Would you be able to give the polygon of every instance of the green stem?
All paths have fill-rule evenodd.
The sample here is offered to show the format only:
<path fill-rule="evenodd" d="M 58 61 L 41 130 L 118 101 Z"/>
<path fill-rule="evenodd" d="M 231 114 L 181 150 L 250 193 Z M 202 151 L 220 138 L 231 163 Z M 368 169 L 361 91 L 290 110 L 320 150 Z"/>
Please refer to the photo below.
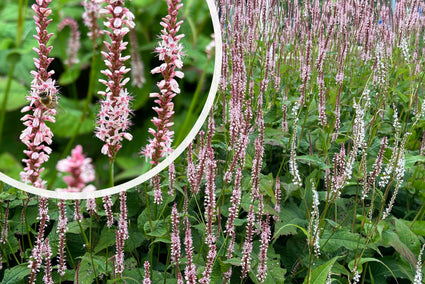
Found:
<path fill-rule="evenodd" d="M 5 118 L 7 102 L 11 84 L 13 77 L 13 75 L 17 61 L 14 60 L 9 71 L 7 85 L 6 84 L 5 95 L 1 106 L 0 117 L 0 145 L 1 147 L 3 129 Z M 24 21 L 26 13 L 26 10 L 28 6 L 28 0 L 23 0 L 19 0 L 19 12 L 16 31 L 15 44 L 16 48 L 20 46 L 21 44 L 24 25 Z"/>
<path fill-rule="evenodd" d="M 7 84 L 6 86 L 5 93 L 1 107 L 0 118 L 0 145 L 1 147 L 3 129 L 5 118 L 7 102 L 12 80 L 13 79 L 13 75 L 16 64 L 17 63 L 13 62 L 11 67 L 9 71 Z"/>
<path fill-rule="evenodd" d="M 201 91 L 201 89 L 204 84 L 206 73 L 207 68 L 210 63 L 211 59 L 208 59 L 199 80 L 196 88 L 190 105 L 186 115 L 185 119 L 181 128 L 182 131 L 179 131 L 179 134 L 175 140 L 175 145 L 178 145 L 183 139 L 183 135 L 187 134 L 186 133 L 186 129 L 189 129 L 188 125 L 194 121 L 193 115 L 194 115 L 194 108 L 200 105 L 198 101 Z M 198 113 L 200 112 L 195 112 Z"/>
<path fill-rule="evenodd" d="M 92 251 L 91 243 L 89 243 L 89 242 L 82 226 L 80 221 L 78 219 L 77 222 L 80 228 L 80 230 L 82 234 L 84 241 L 86 245 L 86 249 L 90 256 L 90 258 L 93 270 L 94 276 L 95 274 L 96 283 L 100 283 L 98 281 L 98 275 L 96 271 L 95 264 L 94 266 L 94 261 Z"/>
<path fill-rule="evenodd" d="M 109 186 L 112 187 L 114 186 L 114 160 L 110 160 L 109 165 Z"/>

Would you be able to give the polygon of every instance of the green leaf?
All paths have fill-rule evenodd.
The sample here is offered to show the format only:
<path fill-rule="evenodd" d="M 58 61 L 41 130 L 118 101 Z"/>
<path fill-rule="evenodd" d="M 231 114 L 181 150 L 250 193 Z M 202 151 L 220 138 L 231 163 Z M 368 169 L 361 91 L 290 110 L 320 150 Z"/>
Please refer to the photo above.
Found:
<path fill-rule="evenodd" d="M 327 262 L 321 265 L 312 271 L 311 274 L 310 280 L 308 283 L 308 278 L 305 279 L 303 283 L 318 284 L 322 284 L 326 282 L 327 277 L 333 266 L 335 262 L 339 257 L 339 256 L 333 258 Z"/>
<path fill-rule="evenodd" d="M 23 169 L 22 164 L 13 156 L 9 153 L 3 153 L 1 154 L 0 155 L 0 171 L 9 176 L 18 180 L 20 179 L 20 173 Z"/>
<path fill-rule="evenodd" d="M 68 138 L 72 136 L 77 129 L 79 123 L 82 116 L 82 111 L 81 102 L 76 103 L 75 101 L 68 99 L 64 97 L 59 97 L 59 104 L 56 117 L 56 123 L 49 123 L 49 127 L 50 127 L 55 136 L 60 137 Z M 89 111 L 89 115 L 85 118 L 81 126 L 78 130 L 78 134 L 90 133 L 94 130 L 95 112 L 94 106 L 93 109 Z"/>
<path fill-rule="evenodd" d="M 242 265 L 241 260 L 240 258 L 230 258 L 232 259 L 227 259 L 222 261 L 223 264 L 229 264 L 235 266 L 240 266 Z"/>
<path fill-rule="evenodd" d="M 301 163 L 310 165 L 319 166 L 321 170 L 322 169 L 326 169 L 331 167 L 328 165 L 315 155 L 305 155 L 303 156 L 299 156 L 295 159 L 297 160 Z"/>
<path fill-rule="evenodd" d="M 343 228 L 333 234 L 330 232 L 326 231 L 321 238 L 321 242 L 326 244 L 321 248 L 325 252 L 332 253 L 336 251 L 342 247 L 348 250 L 353 250 L 364 247 L 365 242 L 358 233 L 352 233 L 347 230 Z"/>
<path fill-rule="evenodd" d="M 144 225 L 144 230 L 148 236 L 157 237 L 161 237 L 165 235 L 168 231 L 163 220 L 154 220 L 156 221 L 152 221 L 152 231 L 151 228 L 150 223 L 148 220 Z"/>
<path fill-rule="evenodd" d="M 357 270 L 359 274 L 361 274 L 363 270 L 362 269 L 362 264 L 369 262 L 377 262 L 381 264 L 385 267 L 387 268 L 387 269 L 395 279 L 397 279 L 393 272 L 391 270 L 386 264 L 379 260 L 375 258 L 362 258 L 359 260 L 357 260 Z M 355 260 L 352 260 L 348 265 L 348 266 L 352 272 L 353 271 L 354 265 Z"/>
<path fill-rule="evenodd" d="M 28 94 L 28 90 L 21 84 L 15 80 L 12 80 L 11 83 L 8 95 L 8 98 L 6 106 L 6 110 L 8 111 L 12 111 L 20 108 L 27 104 L 26 95 Z M 6 86 L 7 88 L 8 79 L 4 77 L 0 77 L 0 105 L 2 105 L 5 96 Z"/>
<path fill-rule="evenodd" d="M 82 258 L 81 262 L 80 262 L 74 279 L 74 283 L 87 284 L 91 284 L 96 277 L 94 272 L 96 269 L 96 274 L 99 275 L 99 272 L 105 272 L 106 266 L 106 259 L 107 258 L 95 255 L 90 256 L 87 252 Z"/>
<path fill-rule="evenodd" d="M 281 209 L 281 211 L 279 214 L 279 220 L 276 224 L 274 239 L 282 235 L 293 235 L 297 234 L 297 228 L 301 229 L 307 237 L 309 235 L 303 227 L 307 225 L 307 221 L 304 218 L 304 212 L 300 208 L 290 203 L 287 207 Z"/>
<path fill-rule="evenodd" d="M 84 218 L 81 222 L 81 227 L 80 226 L 78 221 L 73 221 L 68 224 L 68 228 L 67 233 L 76 234 L 81 234 L 81 228 L 84 230 L 86 230 L 90 225 L 89 220 L 85 219 Z"/>
<path fill-rule="evenodd" d="M 411 155 L 407 153 L 406 152 L 405 159 L 405 168 L 407 169 L 415 165 L 415 163 L 420 162 L 425 162 L 425 156 L 421 155 Z"/>
<path fill-rule="evenodd" d="M 412 221 L 402 220 L 405 224 L 407 226 L 411 229 L 414 234 L 421 236 L 425 236 L 425 221 L 416 221 L 413 223 Z"/>
<path fill-rule="evenodd" d="M 416 265 L 416 255 L 411 251 L 418 251 L 419 253 L 420 247 L 420 243 L 418 238 L 402 220 L 396 219 L 394 217 L 395 223 L 395 232 L 389 231 L 389 230 L 384 232 L 382 237 L 382 241 L 384 245 L 388 245 L 393 247 L 396 251 L 405 257 L 414 268 Z"/>
<path fill-rule="evenodd" d="M 61 74 L 59 81 L 60 85 L 63 86 L 73 83 L 77 80 L 81 73 L 79 68 L 75 68 L 75 66 L 71 69 L 67 68 L 65 72 Z M 80 67 L 80 64 L 78 64 L 77 67 Z"/>
<path fill-rule="evenodd" d="M 416 258 L 414 254 L 412 252 L 407 245 L 402 242 L 399 237 L 395 232 L 388 231 L 384 231 L 382 237 L 382 243 L 385 245 L 393 247 L 397 252 L 405 257 L 413 267 L 414 266 L 416 265 Z"/>
<path fill-rule="evenodd" d="M 104 227 L 101 233 L 99 240 L 94 249 L 94 253 L 96 254 L 106 248 L 112 246 L 116 243 L 116 239 L 114 230 L 110 228 Z"/>
<path fill-rule="evenodd" d="M 261 174 L 260 175 L 260 182 L 259 186 L 262 193 L 266 193 L 269 197 L 274 198 L 274 192 L 273 188 L 274 182 L 272 173 L 271 173 L 266 176 Z"/>
<path fill-rule="evenodd" d="M 309 237 L 309 235 L 307 231 L 303 228 L 297 225 L 293 224 L 286 224 L 276 230 L 276 232 L 273 237 L 273 240 L 272 245 L 280 235 L 285 235 L 287 231 L 286 232 L 285 228 L 288 227 L 292 226 L 299 229 L 308 237 Z"/>
<path fill-rule="evenodd" d="M 24 283 L 24 278 L 29 275 L 31 271 L 27 263 L 16 266 L 15 266 L 10 269 L 5 270 L 4 276 L 1 282 L 1 283 L 6 284 L 11 284 Z"/>

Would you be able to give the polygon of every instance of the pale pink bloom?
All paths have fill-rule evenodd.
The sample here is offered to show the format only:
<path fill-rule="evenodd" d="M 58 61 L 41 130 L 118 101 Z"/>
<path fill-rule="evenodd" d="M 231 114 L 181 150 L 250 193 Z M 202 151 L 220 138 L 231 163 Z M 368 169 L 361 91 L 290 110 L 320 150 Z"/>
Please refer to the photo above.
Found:
<path fill-rule="evenodd" d="M 113 204 L 111 199 L 110 196 L 105 196 L 102 198 L 103 204 L 107 218 L 107 227 L 109 228 L 111 227 L 113 223 L 113 219 L 112 206 Z"/>
<path fill-rule="evenodd" d="M 94 215 L 92 214 L 96 213 L 96 209 L 97 207 L 96 202 L 94 198 L 90 198 L 86 200 L 86 207 L 87 211 L 91 212 L 90 213 L 90 215 Z"/>
<path fill-rule="evenodd" d="M 115 159 L 117 153 L 122 146 L 121 143 L 122 139 L 132 140 L 132 136 L 128 131 L 131 124 L 130 119 L 131 111 L 129 108 L 129 103 L 132 98 L 124 87 L 129 80 L 123 76 L 131 70 L 124 66 L 124 62 L 130 58 L 130 56 L 122 56 L 122 52 L 126 49 L 127 43 L 123 41 L 124 36 L 135 26 L 134 21 L 134 16 L 124 5 L 125 0 L 107 0 L 108 5 L 99 12 L 107 15 L 107 21 L 103 23 L 109 30 L 104 31 L 110 39 L 110 43 L 105 41 L 104 44 L 107 50 L 102 52 L 107 69 L 100 71 L 108 78 L 99 80 L 99 81 L 106 86 L 106 90 L 98 92 L 103 98 L 100 111 L 97 116 L 96 129 L 95 133 L 97 137 L 105 143 L 101 150 L 101 153 L 108 156 L 111 161 Z"/>
<path fill-rule="evenodd" d="M 0 239 L 0 243 L 2 244 L 6 244 L 7 240 L 8 232 L 8 226 L 9 208 L 9 199 L 7 202 L 7 206 L 4 214 L 4 218 L 1 235 Z"/>
<path fill-rule="evenodd" d="M 172 100 L 180 91 L 178 83 L 173 77 L 183 78 L 184 73 L 175 69 L 181 69 L 183 66 L 182 58 L 183 54 L 182 50 L 183 46 L 179 41 L 184 36 L 183 34 L 177 35 L 181 25 L 182 21 L 177 22 L 177 17 L 179 9 L 184 5 L 179 3 L 182 0 L 167 0 L 168 8 L 168 14 L 162 20 L 161 25 L 164 29 L 161 32 L 159 45 L 155 50 L 159 57 L 159 60 L 164 61 L 161 65 L 151 70 L 151 74 L 161 73 L 164 79 L 157 84 L 160 91 L 159 93 L 151 93 L 150 97 L 155 98 L 154 102 L 159 105 L 153 109 L 159 117 L 155 117 L 151 120 L 157 129 L 155 130 L 151 128 L 147 131 L 154 136 L 149 139 L 149 143 L 141 150 L 141 154 L 150 159 L 150 163 L 154 165 L 158 164 L 160 158 L 169 155 L 172 151 L 171 144 L 173 140 L 174 132 L 170 129 L 173 124 L 174 106 Z"/>
<path fill-rule="evenodd" d="M 145 76 L 145 70 L 143 62 L 140 55 L 139 50 L 138 52 L 139 46 L 137 41 L 137 37 L 135 29 L 131 29 L 129 35 L 130 42 L 131 64 L 131 79 L 132 77 L 131 84 L 132 86 L 136 86 L 141 89 L 143 85 L 146 81 Z"/>
<path fill-rule="evenodd" d="M 280 208 L 280 204 L 281 194 L 282 193 L 280 187 L 280 178 L 278 177 L 276 178 L 275 189 L 275 197 L 276 201 L 274 209 L 276 212 L 277 213 L 279 214 L 281 210 Z M 275 221 L 279 220 L 279 216 L 273 216 L 273 218 Z"/>
<path fill-rule="evenodd" d="M 49 40 L 53 34 L 47 32 L 47 27 L 52 20 L 47 18 L 51 13 L 51 9 L 47 7 L 52 0 L 38 0 L 31 6 L 35 13 L 34 17 L 36 26 L 37 35 L 34 35 L 38 42 L 38 48 L 33 48 L 37 53 L 39 58 L 34 58 L 34 63 L 37 71 L 30 71 L 34 78 L 31 84 L 31 90 L 27 98 L 29 105 L 22 108 L 21 112 L 33 112 L 22 117 L 23 124 L 27 127 L 22 132 L 19 139 L 28 147 L 24 152 L 28 158 L 22 160 L 25 165 L 24 170 L 20 175 L 23 182 L 27 182 L 37 187 L 43 188 L 45 183 L 40 176 L 44 169 L 41 165 L 47 161 L 52 150 L 44 144 L 51 145 L 53 134 L 45 122 L 55 122 L 55 117 L 56 113 L 55 109 L 48 108 L 41 104 L 39 94 L 42 92 L 49 92 L 52 96 L 56 96 L 57 92 L 55 81 L 50 78 L 54 71 L 47 71 L 49 66 L 53 59 L 48 57 L 53 46 L 47 46 Z"/>
<path fill-rule="evenodd" d="M 232 236 L 233 239 L 234 237 L 234 232 L 235 234 L 234 226 L 234 222 L 235 220 L 238 216 L 239 207 L 240 205 L 242 192 L 241 189 L 242 169 L 238 168 L 236 175 L 236 177 L 234 187 L 232 192 L 231 201 L 231 206 L 229 209 L 229 214 L 225 228 L 225 232 L 227 236 Z"/>
<path fill-rule="evenodd" d="M 124 248 L 125 240 L 127 240 L 129 236 L 128 233 L 127 215 L 126 194 L 123 190 L 120 194 L 120 219 L 118 223 L 118 230 L 115 231 L 116 235 L 116 244 L 115 267 L 115 272 L 120 276 L 124 270 Z"/>
<path fill-rule="evenodd" d="M 51 273 L 52 272 L 51 261 L 52 254 L 51 249 L 49 242 L 49 238 L 48 240 L 47 238 L 42 246 L 42 252 L 45 258 L 45 267 L 44 272 L 45 270 L 45 274 L 43 277 L 43 282 L 46 284 L 54 284 Z"/>
<path fill-rule="evenodd" d="M 180 225 L 178 213 L 177 209 L 177 205 L 175 202 L 171 213 L 171 224 L 172 228 L 171 237 L 171 262 L 173 262 L 177 265 L 179 261 L 181 253 L 181 249 L 179 231 L 179 225 Z"/>
<path fill-rule="evenodd" d="M 217 254 L 216 248 L 216 244 L 213 244 L 209 246 L 209 251 L 207 257 L 207 259 L 205 265 L 205 269 L 203 273 L 203 277 L 199 280 L 199 283 L 203 284 L 207 284 L 210 283 L 211 279 L 211 277 L 214 261 Z"/>
<path fill-rule="evenodd" d="M 184 270 L 185 278 L 188 284 L 196 284 L 197 282 L 197 278 L 196 267 L 193 262 L 193 242 L 191 234 L 190 222 L 188 217 L 185 218 L 186 227 L 185 238 L 184 242 L 186 254 L 187 262 L 187 264 Z"/>
<path fill-rule="evenodd" d="M 59 237 L 58 250 L 58 273 L 62 276 L 64 276 L 66 271 L 65 245 L 66 243 L 66 231 L 68 230 L 67 225 L 68 219 L 67 221 L 66 212 L 65 201 L 61 200 L 58 205 L 59 212 L 59 216 L 57 228 L 57 233 Z"/>
<path fill-rule="evenodd" d="M 40 197 L 39 202 L 39 211 L 38 215 L 37 220 L 39 220 L 39 228 L 37 236 L 31 254 L 28 267 L 31 269 L 31 275 L 30 273 L 29 283 L 35 283 L 36 275 L 39 271 L 42 262 L 43 252 L 44 233 L 47 223 L 50 219 L 48 212 L 48 199 L 45 197 Z"/>
<path fill-rule="evenodd" d="M 175 171 L 175 167 L 174 163 L 171 163 L 169 166 L 168 170 L 169 174 L 169 189 L 168 193 L 171 197 L 174 193 L 174 184 L 176 172 Z"/>
<path fill-rule="evenodd" d="M 143 282 L 143 284 L 152 284 L 152 282 L 150 276 L 150 265 L 148 261 L 145 261 L 144 264 L 145 276 Z"/>
<path fill-rule="evenodd" d="M 215 180 L 217 164 L 214 157 L 213 149 L 209 147 L 208 152 L 208 156 L 206 164 L 207 164 L 206 169 L 206 182 L 204 202 L 205 210 L 206 228 L 206 232 L 205 243 L 210 246 L 211 244 L 215 243 L 216 239 L 213 230 L 214 217 L 216 213 L 216 207 Z"/>
<path fill-rule="evenodd" d="M 78 221 L 82 221 L 83 217 L 83 215 L 81 211 L 80 205 L 80 201 L 78 200 L 74 200 L 74 214 L 73 216 L 74 220 Z"/>
<path fill-rule="evenodd" d="M 70 67 L 75 64 L 79 63 L 79 59 L 77 57 L 78 50 L 79 50 L 81 46 L 80 39 L 80 33 L 78 29 L 78 25 L 76 21 L 74 19 L 70 18 L 65 18 L 58 26 L 58 31 L 61 31 L 65 26 L 69 26 L 71 30 L 69 40 L 68 38 L 68 43 L 67 54 L 68 58 L 63 62 Z"/>
<path fill-rule="evenodd" d="M 260 173 L 263 162 L 264 146 L 264 121 L 262 107 L 263 103 L 261 94 L 258 100 L 257 118 L 256 121 L 259 133 L 259 134 L 256 138 L 254 143 L 255 147 L 255 152 L 253 161 L 253 165 L 251 171 L 251 198 L 252 202 L 259 199 L 260 191 Z M 261 209 L 259 214 L 262 214 Z"/>
<path fill-rule="evenodd" d="M 209 60 L 212 56 L 212 51 L 214 47 L 215 49 L 215 36 L 213 33 L 211 36 L 212 40 L 206 47 L 205 52 L 207 53 L 207 57 Z"/>
<path fill-rule="evenodd" d="M 415 275 L 413 284 L 419 284 L 423 283 L 422 281 L 423 277 L 422 270 L 422 255 L 425 247 L 425 243 L 422 247 L 417 260 Z"/>
<path fill-rule="evenodd" d="M 83 150 L 81 145 L 77 145 L 71 152 L 71 156 L 61 160 L 57 163 L 56 167 L 58 171 L 70 174 L 69 176 L 64 176 L 63 179 L 68 186 L 67 188 L 59 188 L 55 191 L 62 192 L 89 192 L 97 189 L 92 185 L 86 185 L 86 183 L 94 181 L 95 177 L 95 172 L 93 167 L 91 163 L 91 159 L 82 154 Z M 81 221 L 83 218 L 80 208 L 80 204 L 79 200 L 75 200 L 74 203 L 75 208 L 74 215 L 74 220 Z"/>
<path fill-rule="evenodd" d="M 229 244 L 227 248 L 226 259 L 230 259 L 233 257 L 234 247 L 236 235 L 234 223 L 235 220 L 238 216 L 238 211 L 240 206 L 241 198 L 242 191 L 241 190 L 242 168 L 239 167 L 236 172 L 236 176 L 231 198 L 231 207 L 229 210 L 229 216 L 226 223 L 225 229 L 226 237 L 230 237 Z M 232 272 L 232 266 L 224 274 L 226 281 L 230 281 L 231 276 Z"/>
<path fill-rule="evenodd" d="M 82 16 L 83 17 L 84 25 L 88 27 L 89 29 L 88 35 L 91 39 L 93 43 L 93 45 L 95 45 L 97 37 L 103 33 L 98 24 L 97 21 L 99 18 L 99 14 L 102 7 L 101 4 L 104 0 L 85 0 L 80 4 L 82 4 L 84 8 L 84 12 Z"/>
<path fill-rule="evenodd" d="M 251 254 L 253 247 L 252 242 L 254 225 L 255 219 L 255 215 L 253 209 L 253 205 L 251 204 L 247 219 L 248 219 L 248 223 L 246 228 L 245 239 L 242 250 L 242 267 L 241 278 L 245 278 L 247 275 L 251 267 L 251 260 L 252 258 Z"/>
<path fill-rule="evenodd" d="M 308 232 L 311 237 L 311 241 L 313 244 L 313 248 L 314 252 L 317 257 L 321 255 L 320 251 L 319 236 L 321 230 L 319 226 L 320 224 L 320 220 L 319 207 L 320 203 L 318 193 L 315 189 L 312 189 L 313 196 L 313 200 L 311 216 L 310 223 L 308 228 Z"/>
<path fill-rule="evenodd" d="M 83 150 L 81 145 L 77 145 L 71 152 L 71 156 L 69 156 L 65 159 L 59 161 L 56 167 L 58 171 L 71 174 L 72 175 L 63 177 L 63 179 L 68 186 L 68 192 L 92 191 L 94 186 L 86 187 L 87 183 L 94 181 L 95 177 L 95 173 L 94 168 L 91 163 L 91 158 L 87 158 L 82 152 Z"/>
<path fill-rule="evenodd" d="M 267 274 L 267 255 L 268 247 L 270 240 L 271 233 L 269 221 L 271 221 L 267 213 L 266 218 L 266 220 L 262 221 L 261 224 L 261 241 L 259 257 L 259 263 L 256 276 L 259 281 L 259 283 L 263 283 L 266 278 Z"/>

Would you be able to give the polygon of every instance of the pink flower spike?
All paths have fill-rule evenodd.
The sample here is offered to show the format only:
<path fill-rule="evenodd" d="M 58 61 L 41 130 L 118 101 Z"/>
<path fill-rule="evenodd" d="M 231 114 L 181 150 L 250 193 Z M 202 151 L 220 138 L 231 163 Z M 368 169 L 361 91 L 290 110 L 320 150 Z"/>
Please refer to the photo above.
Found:
<path fill-rule="evenodd" d="M 77 145 L 71 152 L 71 156 L 69 156 L 65 159 L 59 161 L 56 167 L 58 171 L 71 174 L 70 176 L 66 176 L 62 179 L 68 184 L 68 191 L 88 191 L 86 185 L 86 184 L 95 180 L 95 174 L 93 166 L 91 164 L 91 159 L 85 157 L 82 152 L 82 145 Z M 89 188 L 93 190 L 92 186 Z"/>
<path fill-rule="evenodd" d="M 21 141 L 26 145 L 28 150 L 24 152 L 29 159 L 23 159 L 23 163 L 25 164 L 24 171 L 20 173 L 21 178 L 24 182 L 28 182 L 34 186 L 43 188 L 45 183 L 41 178 L 40 175 L 44 169 L 41 165 L 49 158 L 48 153 L 44 149 L 43 143 L 51 144 L 53 135 L 50 129 L 45 123 L 45 121 L 54 122 L 54 117 L 56 114 L 56 110 L 42 104 L 40 100 L 40 94 L 46 92 L 56 98 L 57 91 L 55 82 L 50 77 L 55 71 L 47 71 L 49 66 L 53 59 L 48 57 L 52 47 L 47 47 L 48 42 L 53 34 L 47 32 L 47 27 L 51 21 L 47 18 L 51 11 L 48 6 L 52 0 L 38 1 L 37 4 L 31 5 L 35 13 L 34 17 L 35 21 L 37 34 L 34 36 L 38 42 L 38 48 L 34 48 L 39 57 L 33 59 L 37 70 L 30 71 L 34 78 L 31 84 L 31 89 L 30 93 L 26 98 L 30 105 L 22 108 L 21 112 L 29 112 L 33 111 L 33 114 L 25 114 L 21 120 L 26 127 L 22 132 L 20 136 Z M 39 155 L 32 155 L 36 153 Z"/>
<path fill-rule="evenodd" d="M 150 276 L 150 265 L 148 261 L 145 261 L 144 265 L 145 275 L 143 282 L 143 284 L 152 284 L 152 282 Z"/>
<path fill-rule="evenodd" d="M 98 24 L 97 21 L 99 17 L 101 9 L 101 0 L 85 0 L 82 3 L 83 6 L 85 11 L 82 16 L 83 17 L 84 25 L 88 27 L 90 31 L 89 31 L 88 35 L 91 39 L 94 46 L 96 45 L 96 41 L 97 37 L 103 33 Z"/>
<path fill-rule="evenodd" d="M 131 70 L 122 64 L 130 57 L 126 56 L 122 57 L 121 52 L 125 50 L 127 45 L 123 38 L 129 31 L 128 27 L 134 28 L 133 15 L 124 5 L 125 1 L 107 0 L 107 6 L 99 12 L 103 14 L 107 15 L 107 21 L 103 24 L 110 29 L 104 31 L 110 39 L 110 43 L 104 41 L 107 51 L 102 53 L 105 58 L 105 64 L 108 69 L 102 70 L 101 73 L 108 77 L 107 80 L 101 79 L 100 82 L 105 85 L 106 90 L 98 92 L 103 98 L 100 111 L 97 116 L 96 129 L 96 137 L 105 142 L 100 153 L 107 155 L 111 161 L 115 159 L 117 153 L 121 147 L 121 142 L 124 138 L 131 141 L 132 136 L 127 132 L 131 124 L 130 117 L 132 113 L 128 106 L 132 98 L 124 87 L 129 79 L 123 76 Z"/>
<path fill-rule="evenodd" d="M 168 14 L 162 20 L 161 25 L 163 29 L 160 36 L 161 40 L 155 50 L 160 60 L 165 62 L 151 70 L 151 74 L 161 73 L 165 79 L 156 84 L 161 92 L 150 94 L 150 97 L 156 97 L 155 103 L 160 106 L 152 109 L 157 113 L 157 117 L 155 117 L 151 120 L 156 127 L 156 131 L 150 133 L 155 137 L 139 152 L 145 157 L 151 159 L 151 164 L 154 166 L 159 163 L 160 158 L 164 157 L 172 152 L 171 146 L 173 139 L 173 133 L 170 129 L 174 114 L 174 106 L 171 102 L 173 97 L 180 92 L 178 83 L 173 77 L 183 78 L 183 72 L 175 70 L 177 68 L 182 69 L 183 63 L 181 59 L 183 55 L 182 51 L 183 47 L 179 41 L 184 35 L 176 35 L 177 32 L 182 22 L 177 22 L 178 10 L 182 7 L 181 0 L 167 0 L 168 10 Z"/>
<path fill-rule="evenodd" d="M 70 37 L 68 41 L 68 47 L 67 52 L 68 58 L 63 62 L 70 67 L 75 64 L 79 63 L 79 59 L 77 57 L 78 50 L 79 50 L 81 45 L 80 42 L 80 33 L 78 29 L 78 25 L 76 21 L 73 19 L 69 18 L 65 18 L 58 26 L 58 31 L 61 31 L 65 26 L 69 26 L 71 30 Z"/>

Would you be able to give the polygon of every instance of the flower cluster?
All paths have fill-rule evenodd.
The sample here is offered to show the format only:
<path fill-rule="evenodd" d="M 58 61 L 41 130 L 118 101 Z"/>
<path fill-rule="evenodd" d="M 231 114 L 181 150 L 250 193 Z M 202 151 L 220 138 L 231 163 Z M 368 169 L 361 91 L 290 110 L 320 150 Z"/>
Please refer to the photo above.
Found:
<path fill-rule="evenodd" d="M 160 81 L 157 85 L 160 91 L 159 93 L 151 93 L 149 97 L 156 98 L 155 103 L 159 105 L 153 108 L 159 117 L 155 117 L 151 120 L 156 127 L 156 130 L 151 128 L 147 131 L 155 137 L 153 139 L 149 139 L 149 143 L 146 147 L 142 149 L 141 154 L 150 159 L 150 164 L 155 165 L 158 163 L 160 158 L 166 156 L 172 152 L 171 144 L 173 140 L 174 133 L 171 129 L 173 124 L 174 106 L 172 100 L 180 91 L 178 83 L 173 77 L 184 78 L 184 73 L 175 69 L 181 69 L 183 66 L 182 58 L 183 54 L 182 50 L 184 46 L 178 41 L 185 36 L 183 34 L 177 35 L 183 21 L 176 22 L 179 9 L 184 5 L 178 0 L 167 0 L 168 8 L 168 15 L 163 18 L 161 24 L 164 28 L 161 32 L 160 36 L 162 40 L 154 51 L 159 54 L 159 60 L 165 62 L 151 71 L 152 74 L 161 73 L 164 79 Z"/>
<path fill-rule="evenodd" d="M 65 159 L 59 161 L 56 167 L 58 171 L 71 174 L 68 176 L 63 177 L 64 182 L 68 185 L 68 189 L 59 189 L 64 191 L 71 192 L 90 191 L 94 190 L 94 186 L 90 185 L 86 186 L 87 183 L 94 181 L 95 177 L 95 172 L 93 167 L 91 163 L 91 158 L 86 158 L 82 152 L 83 150 L 81 145 L 77 145 L 71 152 L 71 156 L 69 156 Z"/>
<path fill-rule="evenodd" d="M 75 64 L 79 63 L 79 59 L 77 57 L 78 50 L 79 50 L 81 45 L 80 40 L 80 33 L 78 29 L 78 25 L 76 21 L 73 19 L 69 18 L 65 18 L 58 26 L 58 31 L 61 31 L 65 26 L 69 26 L 71 30 L 70 37 L 68 41 L 68 45 L 67 52 L 68 58 L 63 62 L 70 67 Z"/>
<path fill-rule="evenodd" d="M 120 194 L 120 219 L 118 225 L 118 230 L 116 230 L 116 250 L 115 261 L 116 259 L 115 268 L 115 272 L 120 275 L 121 275 L 124 270 L 124 248 L 125 240 L 127 240 L 129 236 L 128 233 L 128 228 L 127 217 L 128 215 L 126 201 L 126 194 L 123 190 Z"/>
<path fill-rule="evenodd" d="M 422 245 L 422 247 L 417 260 L 415 276 L 413 284 L 418 284 L 423 283 L 422 281 L 423 277 L 422 270 L 422 256 L 425 246 L 425 245 Z"/>
<path fill-rule="evenodd" d="M 61 160 L 57 163 L 56 167 L 59 172 L 67 173 L 71 174 L 68 176 L 64 176 L 63 179 L 68 186 L 67 188 L 58 188 L 57 191 L 74 192 L 89 192 L 97 189 L 92 185 L 85 185 L 88 183 L 94 181 L 95 177 L 95 172 L 93 167 L 91 163 L 91 159 L 85 157 L 82 152 L 83 150 L 81 145 L 77 145 L 71 152 L 71 156 Z M 83 217 L 80 211 L 80 204 L 79 200 L 75 200 L 74 203 L 75 208 L 74 215 L 74 220 L 82 220 Z M 93 203 L 95 203 L 94 199 L 88 199 L 87 203 L 93 210 Z"/>
<path fill-rule="evenodd" d="M 320 248 L 319 239 L 320 229 L 319 225 L 320 221 L 319 207 L 320 203 L 318 193 L 317 191 L 313 189 L 312 191 L 313 195 L 313 202 L 312 206 L 311 219 L 308 232 L 311 237 L 313 245 L 314 252 L 317 257 L 320 256 Z"/>
<path fill-rule="evenodd" d="M 104 0 L 85 0 L 82 3 L 83 6 L 85 11 L 82 16 L 84 23 L 84 25 L 88 27 L 89 29 L 88 35 L 91 39 L 93 43 L 94 47 L 96 42 L 97 37 L 103 33 L 98 24 L 97 21 L 98 20 L 101 8 L 101 4 Z"/>
<path fill-rule="evenodd" d="M 134 16 L 124 5 L 125 0 L 107 0 L 108 5 L 99 12 L 108 16 L 105 26 L 111 30 L 104 31 L 110 37 L 110 43 L 104 41 L 107 51 L 102 51 L 107 69 L 100 71 L 109 78 L 107 80 L 101 79 L 100 82 L 106 86 L 106 90 L 97 92 L 105 98 L 101 102 L 101 108 L 98 114 L 96 130 L 96 137 L 105 142 L 101 150 L 102 154 L 107 155 L 111 161 L 114 160 L 117 153 L 121 147 L 121 142 L 124 138 L 128 140 L 132 140 L 132 136 L 128 131 L 130 124 L 129 118 L 131 114 L 129 104 L 131 97 L 128 92 L 124 87 L 130 78 L 123 79 L 125 74 L 129 72 L 131 68 L 126 68 L 123 63 L 131 57 L 129 56 L 121 56 L 122 51 L 126 49 L 127 42 L 123 41 L 124 36 L 135 26 L 134 21 Z"/>
<path fill-rule="evenodd" d="M 45 182 L 39 177 L 44 169 L 41 165 L 47 161 L 52 150 L 43 143 L 50 145 L 52 141 L 53 134 L 45 122 L 55 123 L 56 110 L 40 98 L 40 94 L 45 94 L 47 98 L 57 99 L 56 95 L 57 91 L 54 80 L 50 78 L 54 71 L 47 71 L 49 66 L 53 59 L 48 57 L 52 47 L 46 45 L 53 34 L 47 32 L 47 28 L 51 21 L 48 17 L 51 13 L 51 9 L 47 7 L 52 0 L 38 0 L 32 7 L 35 13 L 34 17 L 36 26 L 37 33 L 34 37 L 38 40 L 38 48 L 34 48 L 39 57 L 34 59 L 35 66 L 37 71 L 30 71 L 34 78 L 31 84 L 31 90 L 26 100 L 30 102 L 29 106 L 26 106 L 20 111 L 24 113 L 32 110 L 32 114 L 26 114 L 21 119 L 26 127 L 20 136 L 20 140 L 28 147 L 24 152 L 28 158 L 22 160 L 25 165 L 24 170 L 21 174 L 21 180 L 30 183 L 34 186 L 44 188 Z"/>

